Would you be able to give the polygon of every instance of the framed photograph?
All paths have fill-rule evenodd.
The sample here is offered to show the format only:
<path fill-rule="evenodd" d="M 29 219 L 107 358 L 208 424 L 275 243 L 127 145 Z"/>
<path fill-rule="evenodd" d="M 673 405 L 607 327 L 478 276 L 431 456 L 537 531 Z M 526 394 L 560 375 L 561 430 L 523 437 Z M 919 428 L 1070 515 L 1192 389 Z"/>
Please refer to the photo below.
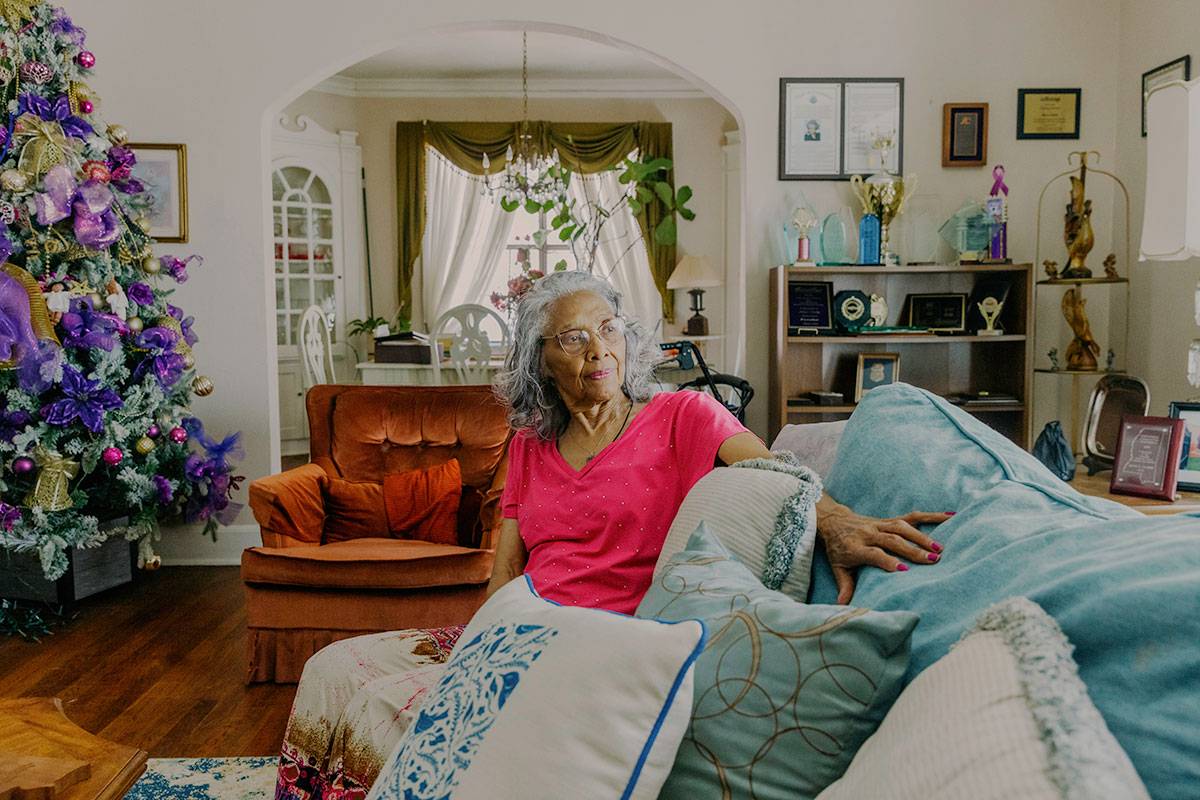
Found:
<path fill-rule="evenodd" d="M 1147 97 L 1151 90 L 1158 86 L 1175 81 L 1187 81 L 1191 79 L 1191 62 L 1190 55 L 1186 55 L 1143 73 L 1142 80 L 1141 129 L 1141 137 L 1147 137 L 1146 108 Z"/>
<path fill-rule="evenodd" d="M 824 282 L 788 281 L 788 336 L 828 334 L 833 330 L 833 282 Z"/>
<path fill-rule="evenodd" d="M 942 160 L 942 167 L 969 167 L 985 165 L 987 158 L 988 126 L 988 103 L 948 103 L 943 105 Z"/>
<path fill-rule="evenodd" d="M 1185 428 L 1184 445 L 1179 463 L 1178 484 L 1177 488 L 1187 491 L 1200 492 L 1200 402 L 1171 402 L 1169 406 L 1169 418 L 1182 420 Z"/>
<path fill-rule="evenodd" d="M 163 243 L 184 243 L 188 241 L 187 158 L 186 144 L 169 144 L 131 143 L 126 146 L 135 153 L 137 162 L 133 169 L 134 176 L 143 182 L 150 197 L 149 219 L 151 224 L 148 232 L 151 237 Z"/>
<path fill-rule="evenodd" d="M 966 330 L 968 296 L 964 293 L 932 293 L 928 294 L 908 294 L 905 305 L 907 325 L 932 331 L 960 333 Z"/>
<path fill-rule="evenodd" d="M 903 94 L 904 82 L 902 78 L 780 78 L 779 134 L 779 180 L 849 180 L 852 174 L 871 174 L 880 170 L 870 145 L 878 135 L 894 134 L 895 144 L 888 152 L 887 167 L 893 172 L 902 174 L 903 128 Z"/>
<path fill-rule="evenodd" d="M 881 386 L 893 384 L 899 381 L 900 355 L 895 353 L 867 354 L 859 353 L 856 374 L 855 403 L 858 403 L 870 391 Z"/>
<path fill-rule="evenodd" d="M 1017 108 L 1017 139 L 1080 139 L 1081 88 L 1053 88 L 1049 89 L 1019 89 Z"/>
<path fill-rule="evenodd" d="M 1135 495 L 1174 501 L 1185 426 L 1184 420 L 1161 417 L 1125 416 L 1121 422 L 1110 487 L 1112 493 Z"/>

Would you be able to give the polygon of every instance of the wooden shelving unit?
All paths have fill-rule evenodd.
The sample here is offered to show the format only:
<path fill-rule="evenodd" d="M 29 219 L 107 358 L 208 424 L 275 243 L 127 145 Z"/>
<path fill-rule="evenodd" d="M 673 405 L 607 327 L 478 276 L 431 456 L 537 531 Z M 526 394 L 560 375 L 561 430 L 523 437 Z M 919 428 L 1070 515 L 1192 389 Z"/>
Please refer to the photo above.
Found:
<path fill-rule="evenodd" d="M 774 267 L 770 276 L 770 314 L 769 427 L 772 440 L 784 424 L 825 421 L 846 417 L 854 411 L 855 372 L 858 353 L 900 353 L 900 380 L 942 395 L 987 391 L 1014 395 L 1018 403 L 960 406 L 1025 448 L 1029 447 L 1032 421 L 1028 400 L 1032 389 L 1033 273 L 1031 264 L 981 265 L 850 266 L 846 267 Z M 851 288 L 883 296 L 889 307 L 888 324 L 897 324 L 908 293 L 971 292 L 978 277 L 1011 277 L 1012 284 L 1000 320 L 1005 333 L 997 336 L 914 334 L 877 334 L 813 336 L 787 336 L 787 280 L 833 281 L 835 292 Z M 833 406 L 797 405 L 788 401 L 816 390 L 843 392 L 848 403 Z"/>

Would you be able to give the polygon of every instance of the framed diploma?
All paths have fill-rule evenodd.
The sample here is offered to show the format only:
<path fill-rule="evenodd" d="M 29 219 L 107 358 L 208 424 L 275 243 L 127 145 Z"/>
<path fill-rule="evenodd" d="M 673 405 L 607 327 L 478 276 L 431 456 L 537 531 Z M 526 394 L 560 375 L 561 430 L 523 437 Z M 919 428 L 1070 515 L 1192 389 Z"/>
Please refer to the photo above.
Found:
<path fill-rule="evenodd" d="M 1121 421 L 1110 487 L 1111 492 L 1156 498 L 1170 501 L 1174 501 L 1185 427 L 1185 420 L 1160 417 L 1126 416 Z"/>
<path fill-rule="evenodd" d="M 780 78 L 778 180 L 848 180 L 852 174 L 870 174 L 879 171 L 879 164 L 872 161 L 872 140 L 882 135 L 894 135 L 894 145 L 888 151 L 887 168 L 899 174 L 902 169 L 903 110 L 903 78 Z"/>
<path fill-rule="evenodd" d="M 833 327 L 833 282 L 818 282 L 788 281 L 788 336 L 808 334 L 829 334 Z"/>
<path fill-rule="evenodd" d="M 1055 89 L 1019 89 L 1017 108 L 1017 139 L 1080 139 L 1081 88 L 1059 88 Z"/>
<path fill-rule="evenodd" d="M 1163 84 L 1175 81 L 1188 81 L 1191 77 L 1191 59 L 1189 54 L 1143 73 L 1142 78 L 1141 133 L 1142 137 L 1147 137 L 1146 116 L 1146 99 L 1151 90 Z"/>

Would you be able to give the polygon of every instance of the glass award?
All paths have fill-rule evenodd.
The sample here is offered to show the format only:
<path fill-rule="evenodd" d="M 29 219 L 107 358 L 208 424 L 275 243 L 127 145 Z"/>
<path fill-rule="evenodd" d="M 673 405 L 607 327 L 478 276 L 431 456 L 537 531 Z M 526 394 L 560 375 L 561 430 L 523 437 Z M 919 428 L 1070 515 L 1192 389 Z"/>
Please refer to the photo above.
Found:
<path fill-rule="evenodd" d="M 845 223 L 840 213 L 831 213 L 826 216 L 820 226 L 818 262 L 823 265 L 843 265 L 849 263 L 849 255 L 847 247 L 847 231 Z"/>

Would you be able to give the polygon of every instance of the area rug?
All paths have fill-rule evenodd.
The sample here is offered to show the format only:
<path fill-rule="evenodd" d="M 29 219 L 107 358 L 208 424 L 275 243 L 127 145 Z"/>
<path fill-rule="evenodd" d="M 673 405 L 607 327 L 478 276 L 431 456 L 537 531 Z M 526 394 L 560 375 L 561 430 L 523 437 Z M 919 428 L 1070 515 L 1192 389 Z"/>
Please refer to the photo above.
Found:
<path fill-rule="evenodd" d="M 278 757 L 241 757 L 233 758 L 169 759 L 153 758 L 148 760 L 146 772 L 125 796 L 125 800 L 269 800 L 274 797 L 274 791 Z"/>

